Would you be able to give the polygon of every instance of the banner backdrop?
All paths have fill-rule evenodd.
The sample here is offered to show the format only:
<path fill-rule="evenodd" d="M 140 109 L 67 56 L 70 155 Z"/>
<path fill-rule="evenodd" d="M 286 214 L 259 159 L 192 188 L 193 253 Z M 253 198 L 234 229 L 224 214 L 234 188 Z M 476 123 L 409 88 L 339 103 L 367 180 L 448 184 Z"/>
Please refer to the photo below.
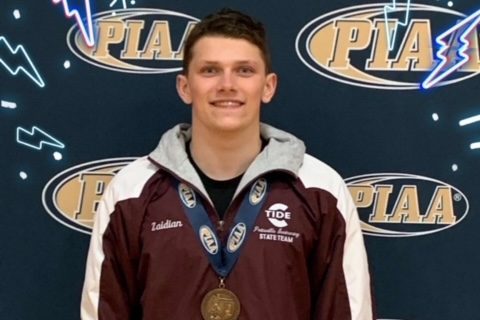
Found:
<path fill-rule="evenodd" d="M 279 90 L 273 102 L 263 108 L 263 121 L 291 132 L 306 141 L 309 153 L 332 165 L 345 179 L 359 210 L 373 276 L 379 318 L 409 320 L 479 319 L 480 255 L 477 246 L 479 242 L 480 120 L 479 84 L 480 58 L 479 45 L 479 4 L 473 0 L 443 0 L 391 2 L 357 1 L 226 1 L 78 0 L 28 1 L 2 0 L 0 4 L 0 128 L 1 142 L 0 253 L 0 319 L 78 319 L 81 290 L 90 231 L 97 203 L 109 181 L 124 165 L 154 148 L 163 132 L 177 123 L 189 121 L 190 108 L 182 104 L 175 91 L 175 76 L 180 71 L 185 37 L 201 16 L 226 6 L 245 11 L 264 22 L 269 32 L 274 68 L 279 76 Z"/>

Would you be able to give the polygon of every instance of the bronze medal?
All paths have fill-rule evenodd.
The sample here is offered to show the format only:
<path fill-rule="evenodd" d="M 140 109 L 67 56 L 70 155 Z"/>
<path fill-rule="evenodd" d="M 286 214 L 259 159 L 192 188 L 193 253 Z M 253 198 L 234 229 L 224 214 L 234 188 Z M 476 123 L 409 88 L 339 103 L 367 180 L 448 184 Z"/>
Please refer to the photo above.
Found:
<path fill-rule="evenodd" d="M 237 320 L 240 313 L 240 303 L 238 299 L 235 294 L 231 291 L 224 288 L 217 288 L 208 292 L 205 296 L 202 301 L 201 308 L 201 312 L 204 320 Z"/>

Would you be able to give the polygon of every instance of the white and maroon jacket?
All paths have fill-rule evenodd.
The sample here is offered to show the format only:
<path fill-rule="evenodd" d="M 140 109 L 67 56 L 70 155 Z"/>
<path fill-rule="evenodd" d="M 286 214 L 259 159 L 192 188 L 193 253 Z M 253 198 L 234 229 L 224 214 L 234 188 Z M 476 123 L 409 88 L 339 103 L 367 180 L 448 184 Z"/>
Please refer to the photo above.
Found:
<path fill-rule="evenodd" d="M 269 126 L 261 124 L 261 136 L 268 143 L 244 174 L 224 219 L 221 223 L 212 203 L 185 151 L 185 143 L 191 136 L 189 125 L 179 125 L 166 132 L 161 139 L 159 145 L 149 156 L 138 159 L 120 171 L 109 185 L 97 210 L 88 256 L 81 308 L 82 320 L 100 319 L 105 320 L 129 319 L 162 320 L 202 320 L 200 309 L 202 299 L 207 292 L 218 287 L 219 281 L 186 215 L 176 187 L 177 179 L 193 188 L 200 197 L 221 239 L 225 240 L 244 195 L 257 178 L 265 177 L 269 184 L 270 192 L 245 243 L 235 267 L 226 280 L 226 287 L 237 295 L 241 304 L 240 320 L 373 320 L 373 308 L 367 259 L 357 212 L 347 188 L 339 175 L 324 163 L 306 154 L 304 144 L 292 135 Z M 272 219 L 267 212 L 271 207 L 289 213 L 289 219 Z"/>

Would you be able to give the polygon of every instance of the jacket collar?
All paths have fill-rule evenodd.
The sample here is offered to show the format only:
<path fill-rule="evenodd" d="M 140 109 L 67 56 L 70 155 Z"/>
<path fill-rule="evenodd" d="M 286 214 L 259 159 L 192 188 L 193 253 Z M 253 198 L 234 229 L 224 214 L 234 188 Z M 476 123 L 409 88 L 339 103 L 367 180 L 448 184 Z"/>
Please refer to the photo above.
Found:
<path fill-rule="evenodd" d="M 281 171 L 286 172 L 296 177 L 302 164 L 305 151 L 305 146 L 303 142 L 291 134 L 268 125 L 261 123 L 260 133 L 263 139 L 267 141 L 267 144 L 251 164 L 243 176 L 236 191 L 235 195 L 247 185 L 260 176 L 268 172 L 277 171 Z M 171 173 L 179 179 L 189 183 L 202 193 L 209 199 L 208 195 L 198 175 L 189 160 L 186 151 L 186 142 L 191 139 L 191 128 L 189 124 L 179 124 L 163 134 L 157 147 L 149 154 L 149 158 L 163 168 Z"/>

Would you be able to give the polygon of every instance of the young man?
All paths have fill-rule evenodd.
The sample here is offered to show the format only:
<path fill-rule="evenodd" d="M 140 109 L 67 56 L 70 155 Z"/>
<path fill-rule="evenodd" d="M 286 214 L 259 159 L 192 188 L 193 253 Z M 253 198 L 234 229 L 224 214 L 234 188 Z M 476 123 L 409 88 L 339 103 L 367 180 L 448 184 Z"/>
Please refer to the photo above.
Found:
<path fill-rule="evenodd" d="M 306 154 L 303 142 L 288 133 L 260 123 L 260 104 L 269 102 L 275 93 L 277 78 L 272 71 L 263 25 L 236 11 L 223 10 L 202 20 L 192 31 L 185 46 L 184 71 L 177 79 L 177 90 L 182 100 L 192 108 L 192 123 L 179 125 L 164 134 L 157 148 L 147 157 L 141 158 L 119 172 L 109 186 L 98 209 L 89 252 L 82 302 L 82 319 L 123 319 L 194 320 L 198 319 L 291 320 L 342 320 L 346 319 L 369 320 L 373 318 L 367 261 L 356 209 L 340 176 L 320 161 Z"/>

